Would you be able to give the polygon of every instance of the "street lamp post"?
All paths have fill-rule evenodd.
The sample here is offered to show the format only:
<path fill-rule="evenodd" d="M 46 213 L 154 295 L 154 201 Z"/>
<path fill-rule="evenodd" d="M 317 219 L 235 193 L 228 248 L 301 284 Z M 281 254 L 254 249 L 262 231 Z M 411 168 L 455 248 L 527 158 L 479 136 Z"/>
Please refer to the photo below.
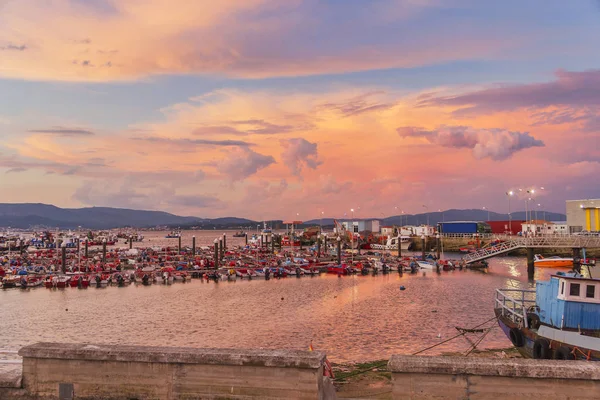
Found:
<path fill-rule="evenodd" d="M 487 210 L 488 216 L 487 220 L 488 220 L 489 223 L 490 219 L 490 210 L 484 206 L 484 207 L 481 208 L 485 211 L 486 210 Z"/>
<path fill-rule="evenodd" d="M 352 220 L 351 227 L 352 225 L 351 234 L 351 265 L 353 265 L 353 259 L 354 251 L 353 247 L 354 233 L 354 210 L 353 208 L 351 209 L 352 215 Z"/>
<path fill-rule="evenodd" d="M 514 192 L 512 190 L 507 192 L 506 193 L 508 200 L 508 208 L 509 226 L 509 231 L 512 236 L 512 222 L 511 211 L 510 202 L 511 198 L 514 194 Z"/>

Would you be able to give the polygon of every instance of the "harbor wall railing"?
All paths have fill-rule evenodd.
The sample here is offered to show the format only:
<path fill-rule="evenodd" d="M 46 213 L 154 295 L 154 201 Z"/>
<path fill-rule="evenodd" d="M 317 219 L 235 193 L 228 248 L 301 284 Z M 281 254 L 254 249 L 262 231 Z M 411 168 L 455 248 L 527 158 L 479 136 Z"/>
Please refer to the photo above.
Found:
<path fill-rule="evenodd" d="M 22 348 L 19 353 L 23 358 L 21 390 L 0 390 L 0 398 L 5 399 L 162 399 L 248 399 L 252 398 L 271 399 L 328 399 L 336 396 L 331 380 L 323 377 L 324 353 L 319 351 L 215 349 L 130 346 L 40 343 Z"/>
<path fill-rule="evenodd" d="M 506 399 L 532 398 L 548 400 L 563 399 L 600 399 L 600 366 L 597 362 L 520 359 L 496 359 L 472 357 L 431 357 L 395 355 L 389 360 L 388 369 L 392 373 L 393 399 Z"/>

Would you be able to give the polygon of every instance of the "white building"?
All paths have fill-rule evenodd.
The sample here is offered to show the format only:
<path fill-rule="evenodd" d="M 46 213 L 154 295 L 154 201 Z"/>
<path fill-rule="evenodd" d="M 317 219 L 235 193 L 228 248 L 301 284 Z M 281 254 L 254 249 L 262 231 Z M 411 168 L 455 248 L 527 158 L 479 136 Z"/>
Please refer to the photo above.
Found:
<path fill-rule="evenodd" d="M 566 200 L 566 212 L 568 229 L 569 233 L 574 233 L 584 231 L 600 231 L 600 199 L 589 199 L 585 200 Z"/>
<path fill-rule="evenodd" d="M 364 231 L 379 232 L 380 226 L 379 220 L 356 220 L 352 221 L 344 221 L 340 224 L 348 231 L 355 233 Z"/>
<path fill-rule="evenodd" d="M 423 236 L 421 235 L 430 236 L 435 236 L 435 227 L 424 225 L 420 226 L 406 226 L 402 227 L 401 232 L 401 236 L 412 236 L 410 235 L 419 236 Z"/>
<path fill-rule="evenodd" d="M 394 227 L 392 226 L 382 226 L 381 229 L 381 235 L 389 237 L 394 236 Z"/>
<path fill-rule="evenodd" d="M 522 223 L 522 235 L 533 235 L 537 236 L 542 235 L 564 235 L 570 233 L 566 222 L 553 222 L 541 220 L 533 220 L 531 221 Z"/>

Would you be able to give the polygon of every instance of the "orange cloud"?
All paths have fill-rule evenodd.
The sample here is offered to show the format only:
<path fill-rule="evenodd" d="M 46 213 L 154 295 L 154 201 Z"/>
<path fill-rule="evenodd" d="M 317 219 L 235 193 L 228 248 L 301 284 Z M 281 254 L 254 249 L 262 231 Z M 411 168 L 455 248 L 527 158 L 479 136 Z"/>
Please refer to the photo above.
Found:
<path fill-rule="evenodd" d="M 424 199 L 443 199 L 456 208 L 466 192 L 475 201 L 500 186 L 546 176 L 548 170 L 556 170 L 554 178 L 582 173 L 592 164 L 579 164 L 569 169 L 561 169 L 566 160 L 552 153 L 569 145 L 569 138 L 564 135 L 569 125 L 537 125 L 540 109 L 529 113 L 525 110 L 469 117 L 457 117 L 450 106 L 416 107 L 422 93 L 403 94 L 372 89 L 341 88 L 322 93 L 220 90 L 162 109 L 164 117 L 161 122 L 139 123 L 122 132 L 106 133 L 87 127 L 70 128 L 65 124 L 56 123 L 63 128 L 37 126 L 28 135 L 5 142 L 18 156 L 0 159 L 0 167 L 17 169 L 6 175 L 10 181 L 33 170 L 67 177 L 78 184 L 74 199 L 78 204 L 97 201 L 107 205 L 124 205 L 193 214 L 206 209 L 215 213 L 228 212 L 248 217 L 248 197 L 261 196 L 255 205 L 262 218 L 283 218 L 290 209 L 306 214 L 321 209 L 360 207 L 364 210 L 390 209 L 395 206 L 422 205 Z M 553 148 L 535 147 L 514 151 L 515 131 L 519 144 L 526 131 Z M 413 136 L 401 137 L 396 129 L 403 126 L 414 126 L 431 140 Z M 473 153 L 478 147 L 490 157 L 476 158 Z M 75 131 L 96 133 L 64 136 Z M 202 199 L 194 208 L 193 195 Z M 436 88 L 442 95 L 447 90 Z"/>
<path fill-rule="evenodd" d="M 236 77 L 256 78 L 335 73 L 397 67 L 410 67 L 446 61 L 479 57 L 492 57 L 506 48 L 510 40 L 495 40 L 491 37 L 419 35 L 408 41 L 400 40 L 385 44 L 357 44 L 353 38 L 339 38 L 320 49 L 307 42 L 306 34 L 328 25 L 319 14 L 312 13 L 307 1 L 239 0 L 202 1 L 172 0 L 93 0 L 82 2 L 59 0 L 48 2 L 21 0 L 6 3 L 0 16 L 0 77 L 39 80 L 94 81 L 128 80 L 166 74 L 218 74 Z M 365 22 L 368 26 L 402 21 L 411 18 L 430 7 L 440 6 L 443 2 L 419 0 L 403 1 L 386 0 L 369 9 Z"/>

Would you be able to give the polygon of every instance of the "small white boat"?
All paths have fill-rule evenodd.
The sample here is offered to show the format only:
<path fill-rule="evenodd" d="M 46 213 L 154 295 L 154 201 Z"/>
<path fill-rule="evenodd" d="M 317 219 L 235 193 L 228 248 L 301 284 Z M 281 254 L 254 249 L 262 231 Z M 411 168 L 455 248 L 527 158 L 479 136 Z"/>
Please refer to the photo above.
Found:
<path fill-rule="evenodd" d="M 416 260 L 417 263 L 420 268 L 420 269 L 431 270 L 435 269 L 436 267 L 434 264 L 426 261 L 420 261 Z"/>

